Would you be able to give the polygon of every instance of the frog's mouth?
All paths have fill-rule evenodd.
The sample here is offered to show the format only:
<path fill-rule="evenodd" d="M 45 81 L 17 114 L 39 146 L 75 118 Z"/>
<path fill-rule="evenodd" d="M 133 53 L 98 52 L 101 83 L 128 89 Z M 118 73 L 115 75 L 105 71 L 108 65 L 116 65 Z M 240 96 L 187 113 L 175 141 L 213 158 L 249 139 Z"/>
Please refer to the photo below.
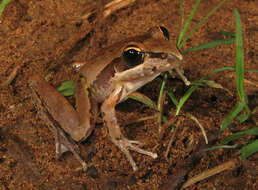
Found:
<path fill-rule="evenodd" d="M 160 74 L 167 71 L 171 74 L 172 77 L 177 77 L 182 79 L 182 80 L 187 86 L 191 84 L 190 83 L 184 75 L 183 68 L 182 70 L 181 66 L 183 62 L 183 57 L 180 53 L 178 54 L 171 53 L 155 52 L 142 52 L 145 54 L 144 59 L 143 67 L 146 69 L 152 67 L 152 72 L 147 72 L 149 71 L 143 72 L 146 75 L 150 74 L 148 75 L 154 74 L 154 75 L 159 73 Z"/>
<path fill-rule="evenodd" d="M 142 51 L 141 53 L 145 56 L 143 57 L 148 56 L 150 58 L 155 58 L 163 60 L 161 59 L 167 59 L 167 61 L 171 63 L 172 62 L 179 62 L 183 61 L 183 56 L 180 54 L 169 53 L 159 52 L 150 52 Z"/>

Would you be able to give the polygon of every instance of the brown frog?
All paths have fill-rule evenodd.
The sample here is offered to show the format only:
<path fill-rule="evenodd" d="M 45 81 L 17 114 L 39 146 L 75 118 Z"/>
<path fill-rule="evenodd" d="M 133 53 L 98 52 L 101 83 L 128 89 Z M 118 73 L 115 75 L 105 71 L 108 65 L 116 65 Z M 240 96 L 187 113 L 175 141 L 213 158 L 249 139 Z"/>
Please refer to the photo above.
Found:
<path fill-rule="evenodd" d="M 75 95 L 76 101 L 76 110 L 70 105 L 66 99 L 43 79 L 37 75 L 33 76 L 29 81 L 29 85 L 32 90 L 32 93 L 42 119 L 45 121 L 55 135 L 56 141 L 56 155 L 58 157 L 67 151 L 71 151 L 79 162 L 81 163 L 84 170 L 88 167 L 79 154 L 79 150 L 75 142 L 80 142 L 86 139 L 91 133 L 93 129 L 99 113 L 99 104 L 101 104 L 100 110 L 105 126 L 106 124 L 111 141 L 125 154 L 133 169 L 137 171 L 137 166 L 129 152 L 131 150 L 150 156 L 157 159 L 157 154 L 142 149 L 136 146 L 141 142 L 127 139 L 122 133 L 117 121 L 115 107 L 117 104 L 127 99 L 129 95 L 133 93 L 138 89 L 162 73 L 168 71 L 179 76 L 188 86 L 190 83 L 183 74 L 181 67 L 183 58 L 177 49 L 169 40 L 169 33 L 165 27 L 152 27 L 147 33 L 123 40 L 101 51 L 98 56 L 94 57 L 85 63 L 74 64 L 75 69 L 77 70 L 80 76 L 77 82 Z"/>

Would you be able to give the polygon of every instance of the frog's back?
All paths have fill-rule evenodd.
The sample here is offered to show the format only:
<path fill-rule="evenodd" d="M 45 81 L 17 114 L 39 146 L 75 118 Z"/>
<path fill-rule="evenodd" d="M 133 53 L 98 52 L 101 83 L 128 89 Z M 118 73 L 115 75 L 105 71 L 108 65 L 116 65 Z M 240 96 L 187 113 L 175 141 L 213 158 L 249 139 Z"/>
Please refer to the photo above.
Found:
<path fill-rule="evenodd" d="M 101 52 L 99 52 L 97 56 L 94 57 L 87 61 L 85 65 L 81 68 L 79 72 L 85 77 L 89 85 L 92 85 L 96 80 L 98 76 L 105 68 L 111 62 L 112 62 L 113 57 L 119 57 L 121 53 L 120 50 L 121 50 L 121 46 L 120 48 L 118 47 L 114 49 L 114 47 L 107 47 L 109 48 L 102 49 Z"/>

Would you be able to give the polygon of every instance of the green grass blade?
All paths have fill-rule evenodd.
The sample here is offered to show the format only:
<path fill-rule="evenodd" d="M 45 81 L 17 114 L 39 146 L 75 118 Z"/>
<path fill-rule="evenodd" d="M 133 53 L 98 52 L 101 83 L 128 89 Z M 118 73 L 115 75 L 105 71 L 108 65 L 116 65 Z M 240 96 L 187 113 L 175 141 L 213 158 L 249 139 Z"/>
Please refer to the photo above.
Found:
<path fill-rule="evenodd" d="M 206 79 L 212 75 L 218 72 L 221 72 L 225 70 L 235 70 L 235 68 L 233 67 L 224 67 L 216 69 L 215 70 L 203 76 L 200 80 L 201 81 Z"/>
<path fill-rule="evenodd" d="M 173 92 L 168 92 L 168 95 L 175 106 L 179 105 L 178 104 L 178 102 Z"/>
<path fill-rule="evenodd" d="M 11 1 L 12 0 L 2 0 L 2 2 L 0 4 L 0 18 L 2 14 L 4 9 Z"/>
<path fill-rule="evenodd" d="M 192 86 L 192 88 L 191 86 L 180 100 L 178 104 L 176 112 L 176 116 L 180 114 L 179 113 L 182 107 L 187 100 L 197 87 L 198 86 Z"/>
<path fill-rule="evenodd" d="M 245 104 L 240 101 L 239 100 L 235 107 L 231 110 L 229 114 L 223 121 L 220 127 L 220 131 L 223 132 L 228 126 L 229 125 L 230 125 L 235 117 L 242 111 L 245 106 Z"/>
<path fill-rule="evenodd" d="M 177 44 L 178 49 L 182 49 L 181 48 L 184 43 L 182 43 L 183 38 L 185 35 L 187 31 L 193 16 L 195 13 L 199 5 L 201 0 L 197 0 L 190 14 L 187 19 L 185 24 L 179 35 L 178 39 Z"/>
<path fill-rule="evenodd" d="M 205 49 L 211 48 L 222 45 L 230 44 L 235 42 L 235 38 L 231 38 L 227 39 L 213 41 L 205 44 L 202 44 L 198 46 L 191 48 L 190 48 L 186 50 L 182 51 L 182 54 L 189 53 L 195 51 L 197 51 Z"/>
<path fill-rule="evenodd" d="M 183 45 L 195 31 L 195 30 L 199 28 L 199 26 L 203 24 L 214 12 L 224 4 L 227 0 L 224 0 L 222 1 L 214 8 L 203 18 L 202 18 L 198 24 L 193 28 L 193 30 L 188 33 L 184 39 L 180 44 L 180 45 L 178 46 L 180 50 Z"/>
<path fill-rule="evenodd" d="M 166 72 L 165 74 L 162 81 L 160 90 L 158 100 L 158 102 L 157 107 L 159 111 L 163 105 L 160 104 L 161 100 L 164 98 L 164 94 L 165 86 L 167 79 L 168 76 Z"/>
<path fill-rule="evenodd" d="M 246 69 L 245 72 L 258 72 L 258 70 L 254 69 Z"/>
<path fill-rule="evenodd" d="M 215 146 L 208 148 L 204 149 L 204 151 L 210 151 L 223 148 L 224 149 L 229 149 L 236 148 L 239 146 L 237 145 L 217 145 L 219 146 Z"/>
<path fill-rule="evenodd" d="M 246 95 L 244 89 L 244 58 L 243 47 L 242 34 L 241 23 L 241 19 L 238 11 L 236 10 L 238 9 L 234 9 L 235 16 L 236 20 L 236 83 L 238 94 L 240 99 L 243 103 L 247 103 L 246 100 Z"/>
<path fill-rule="evenodd" d="M 162 80 L 159 96 L 158 99 L 157 106 L 159 113 L 159 117 L 158 115 L 157 122 L 159 127 L 158 128 L 159 133 L 161 132 L 162 128 L 161 129 L 162 125 L 161 127 L 162 122 L 163 110 L 164 102 L 166 95 L 165 87 L 168 75 L 166 72 L 163 78 L 163 82 Z"/>
<path fill-rule="evenodd" d="M 73 80 L 69 80 L 64 82 L 63 82 L 60 87 L 57 88 L 58 91 L 64 96 L 70 96 L 74 95 L 75 91 L 75 84 Z"/>
<path fill-rule="evenodd" d="M 181 21 L 180 32 L 179 35 L 181 33 L 183 29 L 184 19 L 184 8 L 182 0 L 179 0 L 179 2 L 181 13 Z"/>
<path fill-rule="evenodd" d="M 128 96 L 128 97 L 132 99 L 142 103 L 154 110 L 158 111 L 156 104 L 150 99 L 146 96 L 145 97 L 142 93 L 140 96 L 140 94 L 136 96 L 135 94 L 134 96 L 134 93 Z"/>
<path fill-rule="evenodd" d="M 251 113 L 250 112 L 246 112 L 248 113 L 241 114 L 237 117 L 237 121 L 241 124 L 242 123 L 248 119 Z"/>
<path fill-rule="evenodd" d="M 176 115 L 178 115 L 182 107 L 187 100 L 197 87 L 203 85 L 203 83 L 202 83 L 205 79 L 218 72 L 220 72 L 226 70 L 233 70 L 236 68 L 230 67 L 224 67 L 216 69 L 215 70 L 209 73 L 202 77 L 199 81 L 195 82 L 194 81 L 191 85 L 193 86 L 191 86 L 180 100 L 177 106 Z"/>
<path fill-rule="evenodd" d="M 258 139 L 241 148 L 239 152 L 243 153 L 242 154 L 240 157 L 240 159 L 244 159 L 248 157 L 254 153 L 258 151 Z"/>
<path fill-rule="evenodd" d="M 233 95 L 229 89 L 225 88 L 220 84 L 215 82 L 216 81 L 208 80 L 201 80 L 203 81 L 199 84 L 204 84 L 202 85 L 207 86 L 211 88 L 215 88 L 225 90 L 226 92 L 232 96 L 233 96 Z"/>
<path fill-rule="evenodd" d="M 228 143 L 241 137 L 247 135 L 258 135 L 258 127 L 254 127 L 248 130 L 238 132 L 231 135 L 222 140 L 221 144 L 222 142 L 223 146 L 224 144 L 228 144 Z"/>
<path fill-rule="evenodd" d="M 221 30 L 221 31 L 218 32 L 225 36 L 232 37 L 230 38 L 235 38 L 235 33 L 233 32 Z"/>

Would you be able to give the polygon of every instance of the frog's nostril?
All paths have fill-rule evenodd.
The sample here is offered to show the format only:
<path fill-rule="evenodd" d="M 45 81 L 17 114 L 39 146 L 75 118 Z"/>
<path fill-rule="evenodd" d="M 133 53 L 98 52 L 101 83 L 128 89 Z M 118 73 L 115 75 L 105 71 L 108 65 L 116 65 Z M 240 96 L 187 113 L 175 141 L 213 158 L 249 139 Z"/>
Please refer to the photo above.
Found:
<path fill-rule="evenodd" d="M 178 59 L 182 61 L 183 60 L 183 56 L 180 54 L 177 55 Z"/>
<path fill-rule="evenodd" d="M 183 60 L 183 56 L 180 54 L 175 54 L 174 56 L 181 61 Z"/>
<path fill-rule="evenodd" d="M 157 68 L 155 65 L 152 69 L 153 73 L 154 72 L 158 69 Z"/>

